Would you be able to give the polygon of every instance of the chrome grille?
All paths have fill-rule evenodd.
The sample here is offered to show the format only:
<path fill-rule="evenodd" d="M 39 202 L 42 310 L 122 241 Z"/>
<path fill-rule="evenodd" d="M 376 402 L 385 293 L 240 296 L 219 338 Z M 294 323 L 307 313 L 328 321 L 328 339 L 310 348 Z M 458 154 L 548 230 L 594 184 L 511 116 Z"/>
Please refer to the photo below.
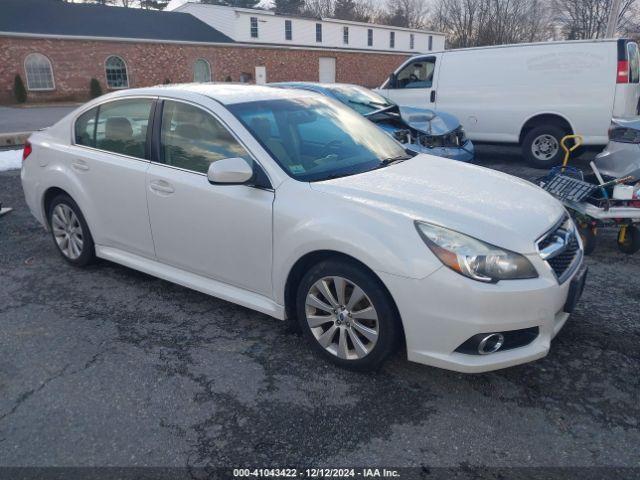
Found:
<path fill-rule="evenodd" d="M 552 269 L 559 283 L 563 283 L 575 270 L 580 263 L 582 256 L 582 250 L 573 221 L 566 215 L 562 219 L 551 231 L 546 234 L 537 242 L 538 250 L 541 256 Z"/>

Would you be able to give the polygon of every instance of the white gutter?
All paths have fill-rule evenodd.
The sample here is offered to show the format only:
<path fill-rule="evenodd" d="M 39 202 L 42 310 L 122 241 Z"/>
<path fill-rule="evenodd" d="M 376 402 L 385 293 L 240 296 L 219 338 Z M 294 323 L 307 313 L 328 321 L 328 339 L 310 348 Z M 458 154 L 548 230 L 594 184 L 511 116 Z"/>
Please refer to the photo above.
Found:
<path fill-rule="evenodd" d="M 394 52 L 377 50 L 334 48 L 327 48 L 313 46 L 252 43 L 218 42 L 205 42 L 170 40 L 148 39 L 135 38 L 113 37 L 87 36 L 62 35 L 13 32 L 6 32 L 0 31 L 0 37 L 34 38 L 68 40 L 108 41 L 115 42 L 138 43 L 175 44 L 184 45 L 207 46 L 235 48 L 250 48 L 273 49 L 296 50 L 307 50 L 350 53 L 362 53 L 409 56 L 426 54 L 428 52 L 410 51 L 398 51 Z"/>

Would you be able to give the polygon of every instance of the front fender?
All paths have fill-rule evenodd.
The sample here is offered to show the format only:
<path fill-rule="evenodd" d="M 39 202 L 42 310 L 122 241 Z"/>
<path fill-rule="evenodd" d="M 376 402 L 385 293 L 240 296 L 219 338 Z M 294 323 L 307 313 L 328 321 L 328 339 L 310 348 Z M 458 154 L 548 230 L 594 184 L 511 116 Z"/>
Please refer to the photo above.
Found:
<path fill-rule="evenodd" d="M 318 251 L 333 251 L 350 256 L 366 265 L 375 272 L 382 272 L 398 276 L 419 279 L 424 278 L 440 268 L 441 264 L 419 237 L 412 220 L 403 215 L 348 201 L 334 195 L 316 191 L 307 184 L 288 180 L 277 192 L 274 207 L 274 255 L 273 274 L 274 296 L 278 303 L 284 303 L 286 280 L 296 262 L 305 255 Z"/>

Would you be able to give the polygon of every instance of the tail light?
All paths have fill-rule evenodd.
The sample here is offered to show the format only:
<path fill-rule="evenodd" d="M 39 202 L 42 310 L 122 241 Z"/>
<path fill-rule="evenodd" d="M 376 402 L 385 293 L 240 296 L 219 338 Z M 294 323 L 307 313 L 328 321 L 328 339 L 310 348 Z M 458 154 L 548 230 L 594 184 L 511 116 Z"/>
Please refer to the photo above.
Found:
<path fill-rule="evenodd" d="M 629 60 L 618 60 L 617 81 L 618 84 L 625 84 L 629 83 Z"/>
<path fill-rule="evenodd" d="M 24 162 L 27 158 L 32 152 L 32 147 L 31 143 L 27 140 L 26 139 L 24 146 L 22 158 L 22 159 Z"/>

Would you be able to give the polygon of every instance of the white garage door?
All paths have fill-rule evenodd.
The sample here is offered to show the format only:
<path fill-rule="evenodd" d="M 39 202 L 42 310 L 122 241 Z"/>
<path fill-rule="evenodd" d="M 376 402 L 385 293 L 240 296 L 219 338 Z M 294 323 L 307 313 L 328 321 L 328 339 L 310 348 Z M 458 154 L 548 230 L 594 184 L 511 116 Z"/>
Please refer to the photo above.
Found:
<path fill-rule="evenodd" d="M 266 84 L 267 81 L 266 76 L 266 67 L 264 66 L 256 66 L 255 69 L 255 83 L 258 85 L 262 85 Z"/>
<path fill-rule="evenodd" d="M 321 57 L 319 60 L 319 81 L 322 83 L 335 83 L 336 77 L 336 62 L 335 58 L 329 57 Z"/>

